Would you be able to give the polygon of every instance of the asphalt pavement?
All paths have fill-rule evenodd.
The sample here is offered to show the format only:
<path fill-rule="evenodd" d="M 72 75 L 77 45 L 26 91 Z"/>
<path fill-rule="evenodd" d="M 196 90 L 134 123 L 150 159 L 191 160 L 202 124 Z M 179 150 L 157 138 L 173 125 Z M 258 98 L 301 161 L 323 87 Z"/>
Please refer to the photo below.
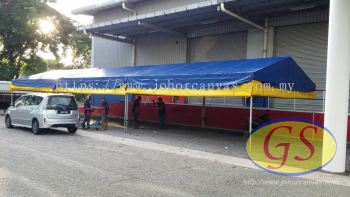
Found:
<path fill-rule="evenodd" d="M 146 196 L 172 196 L 176 197 L 199 196 L 206 196 L 210 197 L 219 196 L 340 196 L 348 196 L 350 192 L 349 176 L 335 176 L 333 181 L 333 175 L 323 174 L 308 178 L 277 176 L 245 165 L 244 162 L 239 164 L 240 158 L 244 161 L 245 155 L 240 144 L 244 141 L 240 135 L 210 131 L 201 134 L 197 131 L 177 129 L 178 131 L 173 133 L 169 130 L 164 132 L 146 128 L 137 130 L 129 130 L 129 133 L 123 133 L 121 128 L 105 132 L 87 131 L 78 130 L 77 134 L 68 134 L 60 130 L 50 130 L 38 136 L 33 135 L 29 129 L 18 128 L 6 129 L 4 123 L 4 117 L 0 115 L 0 196 L 133 196 L 137 197 Z M 322 182 L 327 179 L 331 182 Z"/>

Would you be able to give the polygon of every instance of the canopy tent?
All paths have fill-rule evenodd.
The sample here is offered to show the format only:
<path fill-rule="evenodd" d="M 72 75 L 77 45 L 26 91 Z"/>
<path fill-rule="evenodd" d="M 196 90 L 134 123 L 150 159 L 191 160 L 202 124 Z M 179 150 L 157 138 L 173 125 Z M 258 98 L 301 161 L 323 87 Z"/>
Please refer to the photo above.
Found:
<path fill-rule="evenodd" d="M 306 98 L 311 99 L 315 97 L 316 86 L 308 76 L 303 71 L 291 57 L 275 57 L 271 58 L 240 60 L 233 60 L 209 62 L 202 62 L 186 64 L 172 64 L 128 67 L 100 68 L 69 70 L 63 70 L 51 71 L 31 76 L 13 80 L 10 89 L 21 91 L 73 93 L 90 94 L 108 94 L 125 95 L 125 112 L 128 112 L 128 94 L 160 95 L 179 96 L 235 96 L 250 97 L 250 117 L 249 132 L 252 133 L 253 96 L 262 96 L 288 98 Z M 124 113 L 124 129 L 127 131 L 128 113 Z"/>
<path fill-rule="evenodd" d="M 133 94 L 156 95 L 183 96 L 243 96 L 241 97 L 262 96 L 288 98 L 314 98 L 316 86 L 312 81 L 303 71 L 291 57 L 275 57 L 271 58 L 240 60 L 234 60 L 177 64 L 172 64 L 126 67 L 94 68 L 90 69 L 64 70 L 51 71 L 31 76 L 13 80 L 11 86 L 11 90 L 25 91 L 46 92 L 78 93 L 87 94 L 111 94 L 122 95 Z"/>

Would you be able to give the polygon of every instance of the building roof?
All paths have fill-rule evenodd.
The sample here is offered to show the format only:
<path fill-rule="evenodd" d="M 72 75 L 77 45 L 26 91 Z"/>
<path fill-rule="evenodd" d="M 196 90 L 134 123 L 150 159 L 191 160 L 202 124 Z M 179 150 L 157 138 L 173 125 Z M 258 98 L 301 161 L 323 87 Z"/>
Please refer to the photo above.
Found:
<path fill-rule="evenodd" d="M 93 35 L 103 37 L 110 37 L 120 41 L 119 36 L 129 38 L 128 40 L 124 39 L 125 42 L 130 42 L 133 37 L 150 33 L 166 31 L 172 33 L 178 32 L 186 37 L 196 37 L 200 35 L 192 35 L 191 29 L 198 29 L 216 25 L 218 26 L 228 24 L 239 31 L 243 31 L 252 27 L 220 11 L 218 7 L 221 3 L 225 3 L 225 7 L 229 10 L 239 15 L 263 26 L 265 18 L 269 18 L 270 24 L 272 27 L 284 20 L 285 16 L 289 16 L 302 13 L 311 15 L 307 18 L 316 19 L 308 22 L 315 22 L 319 18 L 326 19 L 329 17 L 324 14 L 324 10 L 328 10 L 329 0 L 292 0 L 288 1 L 274 0 L 246 0 L 242 1 L 228 0 L 209 0 L 204 2 L 190 4 L 180 7 L 169 8 L 164 10 L 116 19 L 77 28 Z M 296 23 L 300 18 L 296 17 Z M 101 6 L 97 9 L 103 10 Z M 118 1 L 119 5 L 123 1 Z M 173 32 L 167 30 L 174 30 Z"/>
<path fill-rule="evenodd" d="M 121 6 L 123 2 L 129 3 L 133 3 L 141 1 L 144 1 L 142 0 L 111 0 L 91 5 L 86 6 L 72 11 L 73 14 L 93 15 L 94 14 L 97 12 L 104 10 L 109 9 L 116 7 Z"/>

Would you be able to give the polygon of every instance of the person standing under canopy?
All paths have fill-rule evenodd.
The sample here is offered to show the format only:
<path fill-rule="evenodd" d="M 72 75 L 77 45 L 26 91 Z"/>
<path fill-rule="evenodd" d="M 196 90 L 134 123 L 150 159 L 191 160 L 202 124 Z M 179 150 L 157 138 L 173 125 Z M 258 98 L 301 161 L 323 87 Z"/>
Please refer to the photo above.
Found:
<path fill-rule="evenodd" d="M 158 111 L 159 119 L 159 129 L 165 129 L 166 127 L 166 108 L 165 104 L 160 96 L 159 98 L 158 96 L 158 100 L 156 104 L 153 99 L 153 102 L 156 107 Z"/>
<path fill-rule="evenodd" d="M 84 103 L 84 119 L 82 123 L 82 128 L 85 129 L 85 128 L 90 129 L 90 122 L 92 110 L 90 101 L 91 99 L 91 97 L 90 96 L 86 96 Z"/>
<path fill-rule="evenodd" d="M 135 128 L 138 128 L 138 121 L 140 110 L 141 96 L 137 96 L 137 97 L 134 101 L 132 109 L 133 117 L 133 121 Z"/>
<path fill-rule="evenodd" d="M 108 130 L 108 120 L 109 122 L 108 118 L 109 110 L 109 105 L 106 99 L 104 98 L 102 98 L 101 107 L 102 112 L 101 115 L 102 119 L 101 117 L 102 121 L 102 130 Z"/>

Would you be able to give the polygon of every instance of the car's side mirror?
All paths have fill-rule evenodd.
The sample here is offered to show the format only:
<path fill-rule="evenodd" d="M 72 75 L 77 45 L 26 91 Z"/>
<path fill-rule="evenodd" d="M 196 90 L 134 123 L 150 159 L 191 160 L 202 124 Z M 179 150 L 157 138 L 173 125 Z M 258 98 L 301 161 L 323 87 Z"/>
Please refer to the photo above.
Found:
<path fill-rule="evenodd" d="M 15 105 L 15 103 L 11 103 L 10 106 L 14 107 Z"/>

